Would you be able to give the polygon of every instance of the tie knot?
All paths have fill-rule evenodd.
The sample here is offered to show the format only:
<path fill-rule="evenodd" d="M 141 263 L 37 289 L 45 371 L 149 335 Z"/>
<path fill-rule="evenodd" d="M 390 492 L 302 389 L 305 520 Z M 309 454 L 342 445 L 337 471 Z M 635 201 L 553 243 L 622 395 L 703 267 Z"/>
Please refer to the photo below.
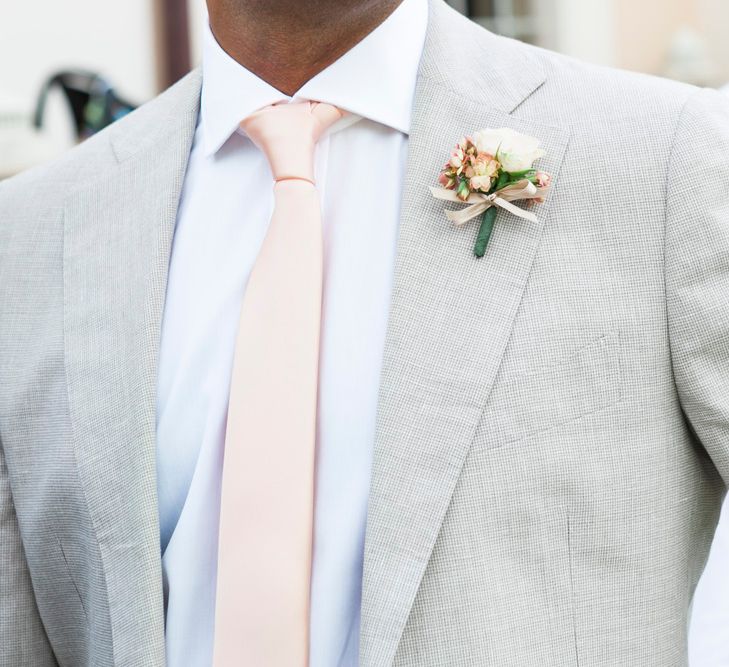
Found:
<path fill-rule="evenodd" d="M 275 181 L 289 179 L 303 179 L 314 183 L 314 147 L 326 129 L 344 114 L 337 107 L 325 103 L 315 102 L 297 102 L 270 105 L 255 112 L 244 119 L 240 125 L 252 141 L 263 151 L 267 158 Z"/>

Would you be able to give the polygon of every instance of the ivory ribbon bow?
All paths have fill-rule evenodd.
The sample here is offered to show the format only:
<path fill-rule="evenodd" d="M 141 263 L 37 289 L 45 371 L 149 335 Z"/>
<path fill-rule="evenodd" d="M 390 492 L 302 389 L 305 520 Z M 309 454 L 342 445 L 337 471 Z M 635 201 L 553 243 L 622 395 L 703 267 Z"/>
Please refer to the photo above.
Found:
<path fill-rule="evenodd" d="M 539 188 L 528 179 L 524 179 L 506 186 L 492 194 L 471 193 L 465 202 L 457 196 L 455 191 L 442 188 L 429 187 L 431 192 L 435 198 L 446 201 L 472 204 L 466 208 L 458 211 L 446 211 L 447 218 L 459 226 L 478 216 L 493 206 L 498 207 L 510 212 L 518 217 L 535 223 L 539 221 L 533 213 L 513 205 L 511 201 L 539 199 L 545 197 L 548 187 Z"/>

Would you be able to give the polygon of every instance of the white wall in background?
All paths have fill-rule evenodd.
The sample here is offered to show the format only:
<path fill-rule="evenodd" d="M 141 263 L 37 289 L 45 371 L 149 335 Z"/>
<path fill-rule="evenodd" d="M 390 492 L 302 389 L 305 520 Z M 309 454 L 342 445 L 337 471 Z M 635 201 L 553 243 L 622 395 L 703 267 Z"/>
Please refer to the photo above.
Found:
<path fill-rule="evenodd" d="M 193 65 L 199 64 L 201 60 L 202 44 L 202 34 L 203 28 L 207 19 L 207 10 L 205 0 L 188 0 L 189 4 L 189 13 L 191 40 L 192 61 Z"/>
<path fill-rule="evenodd" d="M 40 88 L 49 75 L 64 69 L 79 68 L 96 72 L 107 78 L 123 98 L 138 105 L 158 93 L 154 35 L 155 26 L 152 0 L 95 1 L 91 0 L 37 0 L 29 3 L 15 0 L 3 3 L 0 12 L 0 179 L 56 156 L 76 143 L 71 116 L 63 96 L 57 91 L 50 96 L 45 110 L 43 131 L 36 131 L 30 124 Z"/>
<path fill-rule="evenodd" d="M 554 39 L 550 45 L 554 49 L 567 55 L 598 64 L 613 66 L 617 64 L 617 40 L 615 2 L 600 0 L 552 0 L 542 5 L 553 10 Z"/>
<path fill-rule="evenodd" d="M 729 2 L 725 0 L 694 0 L 699 8 L 701 25 L 710 47 L 712 55 L 720 69 L 720 82 L 724 84 L 729 83 Z"/>
<path fill-rule="evenodd" d="M 157 73 L 154 46 L 153 3 L 149 0 L 125 0 L 116 2 L 88 0 L 37 0 L 33 2 L 16 1 L 3 3 L 0 21 L 0 107 L 11 98 L 30 108 L 42 83 L 48 74 L 63 68 L 80 67 L 102 73 L 117 87 L 120 93 L 134 102 L 143 102 L 157 93 Z"/>

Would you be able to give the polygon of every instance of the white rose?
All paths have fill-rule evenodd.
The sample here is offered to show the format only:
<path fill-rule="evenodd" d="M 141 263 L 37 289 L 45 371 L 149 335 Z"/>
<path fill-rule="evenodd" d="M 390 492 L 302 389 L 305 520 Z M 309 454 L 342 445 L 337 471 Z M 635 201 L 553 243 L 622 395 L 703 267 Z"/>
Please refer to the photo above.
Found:
<path fill-rule="evenodd" d="M 473 141 L 478 151 L 488 153 L 497 157 L 501 163 L 505 171 L 510 172 L 524 171 L 532 168 L 535 161 L 545 155 L 545 151 L 539 148 L 539 140 L 535 138 L 517 132 L 509 128 L 482 130 L 474 134 Z"/>

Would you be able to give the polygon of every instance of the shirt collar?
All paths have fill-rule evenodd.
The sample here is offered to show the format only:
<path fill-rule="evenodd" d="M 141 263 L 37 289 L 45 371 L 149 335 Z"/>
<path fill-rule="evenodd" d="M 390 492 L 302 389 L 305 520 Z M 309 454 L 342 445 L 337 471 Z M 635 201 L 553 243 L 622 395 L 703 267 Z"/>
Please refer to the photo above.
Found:
<path fill-rule="evenodd" d="M 411 113 L 418 68 L 426 34 L 428 7 L 427 0 L 403 0 L 387 19 L 342 56 L 307 82 L 292 96 L 288 96 L 267 83 L 229 56 L 217 42 L 206 21 L 204 28 L 202 70 L 201 117 L 205 155 L 215 154 L 237 129 L 241 120 L 261 107 L 283 101 L 300 100 L 316 100 L 336 105 L 357 117 L 364 117 L 408 134 L 410 129 Z"/>

